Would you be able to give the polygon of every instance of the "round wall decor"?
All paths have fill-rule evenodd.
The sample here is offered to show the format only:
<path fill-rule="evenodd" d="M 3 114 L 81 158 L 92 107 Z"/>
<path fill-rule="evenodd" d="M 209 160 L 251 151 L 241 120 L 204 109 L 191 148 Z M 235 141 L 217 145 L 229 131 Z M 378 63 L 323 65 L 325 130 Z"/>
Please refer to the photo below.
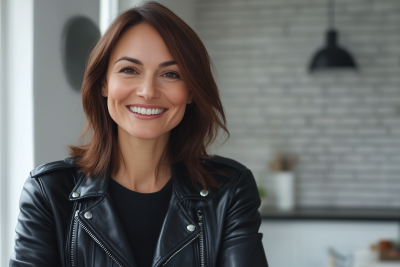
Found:
<path fill-rule="evenodd" d="M 63 37 L 63 57 L 66 76 L 69 83 L 74 90 L 80 91 L 82 84 L 87 61 L 90 54 L 100 37 L 100 32 L 97 26 L 89 19 L 82 16 L 71 18 L 65 25 Z"/>

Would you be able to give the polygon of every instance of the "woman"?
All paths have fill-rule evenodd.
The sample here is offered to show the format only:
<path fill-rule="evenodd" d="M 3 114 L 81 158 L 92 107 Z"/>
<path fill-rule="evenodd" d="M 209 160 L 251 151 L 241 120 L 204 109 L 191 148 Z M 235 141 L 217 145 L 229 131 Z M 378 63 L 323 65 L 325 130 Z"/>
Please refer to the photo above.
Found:
<path fill-rule="evenodd" d="M 125 12 L 118 17 L 99 41 L 90 55 L 82 88 L 83 105 L 88 122 L 83 134 L 90 129 L 92 136 L 89 142 L 81 146 L 70 146 L 70 157 L 62 161 L 51 162 L 38 167 L 32 171 L 24 186 L 20 203 L 20 212 L 16 229 L 15 251 L 10 260 L 10 266 L 79 266 L 143 266 L 213 266 L 226 267 L 239 266 L 266 267 L 267 263 L 261 240 L 263 235 L 258 232 L 261 221 L 258 210 L 260 199 L 253 175 L 246 167 L 231 159 L 208 155 L 206 149 L 214 141 L 219 127 L 226 131 L 224 114 L 216 85 L 212 75 L 209 57 L 202 42 L 192 29 L 168 9 L 155 2 L 149 2 Z"/>

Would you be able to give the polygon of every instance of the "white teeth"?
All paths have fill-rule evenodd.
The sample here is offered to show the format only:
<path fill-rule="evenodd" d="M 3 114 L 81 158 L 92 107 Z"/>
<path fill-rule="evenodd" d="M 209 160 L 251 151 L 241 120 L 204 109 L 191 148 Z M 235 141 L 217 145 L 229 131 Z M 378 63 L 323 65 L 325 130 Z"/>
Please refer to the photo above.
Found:
<path fill-rule="evenodd" d="M 147 115 L 156 115 L 161 113 L 166 109 L 147 109 L 138 107 L 134 107 L 130 106 L 130 110 L 136 113 Z"/>

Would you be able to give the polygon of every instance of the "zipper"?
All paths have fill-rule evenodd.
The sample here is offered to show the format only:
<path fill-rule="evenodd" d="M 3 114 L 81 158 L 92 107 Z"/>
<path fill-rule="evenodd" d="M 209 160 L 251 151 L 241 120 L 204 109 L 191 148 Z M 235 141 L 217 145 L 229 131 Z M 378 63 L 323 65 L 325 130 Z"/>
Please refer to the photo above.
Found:
<path fill-rule="evenodd" d="M 79 210 L 78 209 L 75 213 L 75 220 L 89 235 L 105 252 L 119 267 L 123 267 L 123 266 L 107 249 L 90 231 L 79 219 L 78 214 L 79 214 Z"/>
<path fill-rule="evenodd" d="M 204 244 L 203 227 L 203 214 L 201 210 L 199 209 L 197 212 L 197 214 L 199 218 L 200 232 L 200 237 L 199 239 L 200 243 L 200 253 L 201 267 L 204 267 Z"/>
<path fill-rule="evenodd" d="M 123 267 L 122 265 L 107 249 L 90 231 L 79 219 L 78 215 L 80 210 L 80 204 L 79 207 L 74 216 L 75 218 L 73 228 L 71 247 L 71 265 L 74 266 L 74 258 L 73 254 L 74 248 L 74 241 L 76 232 L 76 228 L 77 222 L 89 235 L 106 253 L 119 267 Z M 178 250 L 168 258 L 162 266 L 165 266 L 168 261 L 174 256 L 188 245 L 197 238 L 200 237 L 200 251 L 201 263 L 201 267 L 204 267 L 204 251 L 203 230 L 202 215 L 202 211 L 198 209 L 197 214 L 199 218 L 200 232 L 200 233 L 190 240 Z"/>
<path fill-rule="evenodd" d="M 199 234 L 201 233 L 198 234 L 193 238 L 189 241 L 177 251 L 169 257 L 166 261 L 162 266 L 166 266 L 165 265 L 170 259 L 184 248 L 194 240 L 201 235 Z"/>
<path fill-rule="evenodd" d="M 190 240 L 183 246 L 166 260 L 162 266 L 165 266 L 169 260 L 184 248 L 194 240 L 199 237 L 200 237 L 200 253 L 201 263 L 201 267 L 204 267 L 204 249 L 203 242 L 204 244 L 203 237 L 203 225 L 202 220 L 203 214 L 202 216 L 202 211 L 199 209 L 197 212 L 198 218 L 199 216 L 200 233 L 198 233 L 195 237 Z"/>
<path fill-rule="evenodd" d="M 71 266 L 73 267 L 75 266 L 74 255 L 74 249 L 76 233 L 76 220 L 74 219 L 72 234 L 71 241 L 71 259 Z M 75 217 L 77 216 L 77 211 L 78 213 L 81 205 L 79 202 L 78 210 L 75 212 L 74 218 Z"/>

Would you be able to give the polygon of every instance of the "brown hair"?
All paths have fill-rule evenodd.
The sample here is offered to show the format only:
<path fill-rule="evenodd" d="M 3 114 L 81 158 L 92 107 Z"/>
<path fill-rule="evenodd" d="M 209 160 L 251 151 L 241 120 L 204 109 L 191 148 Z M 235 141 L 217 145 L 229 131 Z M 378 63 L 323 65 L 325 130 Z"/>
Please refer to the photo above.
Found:
<path fill-rule="evenodd" d="M 170 10 L 157 2 L 150 1 L 130 9 L 118 16 L 98 42 L 91 53 L 87 65 L 81 90 L 83 107 L 87 120 L 86 124 L 79 137 L 82 138 L 89 130 L 92 134 L 91 140 L 85 144 L 80 146 L 68 145 L 70 156 L 78 156 L 76 163 L 87 177 L 105 174 L 110 174 L 119 167 L 120 153 L 117 143 L 118 136 L 117 125 L 112 119 L 108 112 L 107 101 L 101 94 L 101 86 L 105 79 L 109 59 L 112 51 L 119 39 L 126 30 L 140 23 L 147 23 L 156 29 L 161 36 L 181 71 L 187 87 L 193 94 L 193 102 L 187 106 L 182 120 L 171 132 L 168 143 L 156 168 L 156 176 L 161 164 L 166 158 L 168 163 L 182 163 L 186 166 L 192 185 L 196 187 L 196 180 L 200 182 L 204 188 L 214 189 L 219 186 L 211 174 L 214 170 L 206 168 L 207 164 L 200 164 L 210 159 L 206 148 L 215 141 L 220 127 L 229 135 L 226 125 L 226 121 L 217 86 L 213 77 L 211 68 L 214 67 L 204 45 L 196 33 L 181 19 Z"/>

